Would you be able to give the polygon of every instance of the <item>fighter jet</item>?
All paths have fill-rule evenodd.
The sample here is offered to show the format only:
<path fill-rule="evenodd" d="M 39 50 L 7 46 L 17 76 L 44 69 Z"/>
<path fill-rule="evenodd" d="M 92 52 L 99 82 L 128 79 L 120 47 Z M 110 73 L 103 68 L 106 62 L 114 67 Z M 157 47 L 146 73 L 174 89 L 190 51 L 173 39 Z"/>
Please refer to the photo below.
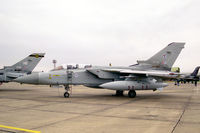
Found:
<path fill-rule="evenodd" d="M 11 66 L 4 66 L 4 68 L 2 69 L 0 69 L 0 84 L 7 82 L 13 81 L 12 80 L 25 75 L 30 74 L 31 74 L 32 71 L 39 62 L 44 56 L 46 54 L 42 53 L 34 53 L 30 55 L 24 59 Z"/>
<path fill-rule="evenodd" d="M 181 83 L 185 83 L 188 82 L 189 83 L 190 82 L 195 84 L 196 87 L 197 85 L 197 83 L 200 79 L 200 77 L 197 75 L 199 71 L 200 66 L 197 66 L 194 71 L 190 74 L 184 74 L 180 75 L 180 78 L 177 78 L 175 81 L 175 85 L 178 85 L 179 86 L 180 81 Z"/>
<path fill-rule="evenodd" d="M 167 86 L 167 84 L 162 81 L 166 79 L 176 78 L 179 74 L 171 71 L 171 68 L 180 53 L 184 47 L 185 43 L 173 42 L 160 51 L 156 54 L 147 60 L 143 61 L 137 61 L 137 64 L 125 67 L 101 66 L 92 66 L 83 68 L 55 70 L 56 71 L 42 72 L 33 74 L 17 78 L 15 81 L 17 82 L 30 84 L 51 85 L 64 85 L 66 92 L 64 93 L 64 97 L 69 97 L 71 85 L 83 85 L 88 87 L 97 88 L 103 88 L 108 89 L 115 90 L 117 96 L 123 95 L 123 91 L 128 91 L 128 96 L 133 99 L 136 95 L 136 90 L 156 90 Z"/>

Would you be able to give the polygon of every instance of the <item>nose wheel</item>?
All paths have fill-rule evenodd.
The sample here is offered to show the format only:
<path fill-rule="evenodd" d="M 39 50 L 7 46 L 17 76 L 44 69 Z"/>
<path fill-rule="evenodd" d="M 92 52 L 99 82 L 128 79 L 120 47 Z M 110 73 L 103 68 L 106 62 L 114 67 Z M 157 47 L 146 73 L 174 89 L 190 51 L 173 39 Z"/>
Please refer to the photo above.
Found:
<path fill-rule="evenodd" d="M 70 96 L 70 93 L 72 93 L 72 87 L 70 85 L 66 85 L 65 88 L 66 92 L 64 93 L 64 97 L 67 98 L 71 97 Z"/>
<path fill-rule="evenodd" d="M 70 94 L 67 92 L 65 92 L 64 95 L 65 98 L 69 98 Z"/>

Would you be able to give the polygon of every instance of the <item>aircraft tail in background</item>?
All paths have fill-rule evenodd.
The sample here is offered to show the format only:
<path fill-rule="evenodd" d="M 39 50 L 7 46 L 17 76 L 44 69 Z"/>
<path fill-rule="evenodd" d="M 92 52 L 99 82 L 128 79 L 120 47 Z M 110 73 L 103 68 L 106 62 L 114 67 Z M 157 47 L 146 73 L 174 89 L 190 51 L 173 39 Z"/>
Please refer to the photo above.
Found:
<path fill-rule="evenodd" d="M 44 57 L 45 53 L 34 53 L 30 55 L 24 59 L 18 62 L 12 66 L 9 67 L 14 69 L 14 71 L 24 72 L 27 73 L 31 73 L 36 66 L 43 57 Z"/>
<path fill-rule="evenodd" d="M 200 66 L 196 67 L 195 70 L 191 73 L 191 77 L 192 76 L 196 77 L 199 71 Z"/>

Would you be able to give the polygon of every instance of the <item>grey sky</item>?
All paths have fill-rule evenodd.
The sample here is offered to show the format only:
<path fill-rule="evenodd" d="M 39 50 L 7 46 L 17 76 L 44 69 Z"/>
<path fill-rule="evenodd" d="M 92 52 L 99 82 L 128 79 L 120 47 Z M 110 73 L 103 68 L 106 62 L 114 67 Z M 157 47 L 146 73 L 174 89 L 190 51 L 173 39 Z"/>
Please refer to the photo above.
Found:
<path fill-rule="evenodd" d="M 0 67 L 7 65 L 11 65 L 33 52 L 46 52 L 46 56 L 34 70 L 48 70 L 53 67 L 52 60 L 54 59 L 58 60 L 58 64 L 77 63 L 87 63 L 97 65 L 108 65 L 110 61 L 114 66 L 127 66 L 136 63 L 136 60 L 143 60 L 148 58 L 157 52 L 171 42 L 187 42 L 185 47 L 174 66 L 180 66 L 182 71 L 187 72 L 193 70 L 195 66 L 200 65 L 200 36 L 200 19 L 199 15 L 200 9 L 200 1 L 196 0 L 169 0 L 167 1 L 157 0 L 75 0 L 0 0 Z"/>

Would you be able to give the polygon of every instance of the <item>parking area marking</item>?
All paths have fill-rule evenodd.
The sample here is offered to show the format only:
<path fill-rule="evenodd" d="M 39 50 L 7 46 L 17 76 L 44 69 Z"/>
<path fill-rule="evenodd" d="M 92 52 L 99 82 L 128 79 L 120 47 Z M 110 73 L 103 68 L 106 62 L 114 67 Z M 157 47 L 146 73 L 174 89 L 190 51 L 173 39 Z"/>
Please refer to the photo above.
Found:
<path fill-rule="evenodd" d="M 22 131 L 30 133 L 42 133 L 39 131 L 30 130 L 26 129 L 20 128 L 8 126 L 2 125 L 0 125 L 0 128 L 3 128 L 15 130 Z"/>

